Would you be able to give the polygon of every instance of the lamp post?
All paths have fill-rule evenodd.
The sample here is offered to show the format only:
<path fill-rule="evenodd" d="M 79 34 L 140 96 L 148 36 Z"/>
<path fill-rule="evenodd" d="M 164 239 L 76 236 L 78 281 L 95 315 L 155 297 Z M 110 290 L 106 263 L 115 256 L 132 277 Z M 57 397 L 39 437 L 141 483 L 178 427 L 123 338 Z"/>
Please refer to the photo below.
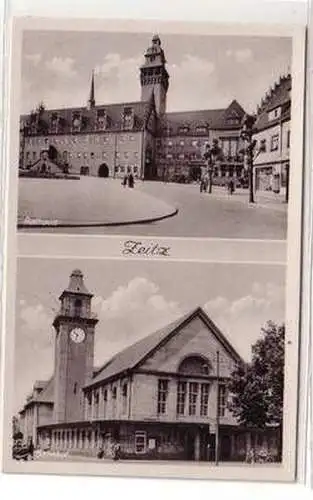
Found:
<path fill-rule="evenodd" d="M 246 114 L 243 119 L 241 132 L 240 137 L 244 140 L 246 144 L 245 151 L 246 158 L 249 183 L 249 203 L 255 203 L 254 196 L 254 181 L 253 174 L 254 176 L 253 168 L 254 156 L 254 152 L 256 145 L 256 141 L 252 139 L 254 130 L 253 127 L 256 119 L 255 116 Z"/>

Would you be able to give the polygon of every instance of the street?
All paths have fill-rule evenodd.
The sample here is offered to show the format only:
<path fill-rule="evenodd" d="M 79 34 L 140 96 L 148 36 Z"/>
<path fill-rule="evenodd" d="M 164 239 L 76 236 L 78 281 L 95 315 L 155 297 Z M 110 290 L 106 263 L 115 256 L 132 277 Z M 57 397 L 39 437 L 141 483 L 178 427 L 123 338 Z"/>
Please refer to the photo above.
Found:
<path fill-rule="evenodd" d="M 248 191 L 237 191 L 230 197 L 224 188 L 213 187 L 213 194 L 199 193 L 199 185 L 169 184 L 158 182 L 136 182 L 135 189 L 171 205 L 178 209 L 178 214 L 163 220 L 144 224 L 103 227 L 48 228 L 40 229 L 31 228 L 24 231 L 51 233 L 96 234 L 125 235 L 129 234 L 141 236 L 160 237 L 195 237 L 282 240 L 286 239 L 287 225 L 287 206 L 283 201 L 282 196 L 278 199 L 271 193 L 263 198 L 263 195 L 257 196 L 255 205 L 248 205 Z"/>

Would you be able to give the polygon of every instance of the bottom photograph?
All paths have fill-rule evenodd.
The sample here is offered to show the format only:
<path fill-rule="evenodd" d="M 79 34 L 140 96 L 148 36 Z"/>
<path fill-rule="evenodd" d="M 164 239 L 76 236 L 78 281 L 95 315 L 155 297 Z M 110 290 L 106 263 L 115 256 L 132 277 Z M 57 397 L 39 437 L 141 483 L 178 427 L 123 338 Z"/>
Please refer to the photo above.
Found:
<path fill-rule="evenodd" d="M 283 453 L 285 310 L 285 265 L 197 263 L 119 260 L 20 258 L 18 262 L 17 282 L 14 385 L 9 388 L 14 394 L 14 410 L 12 416 L 12 456 L 15 461 L 28 460 L 48 463 L 57 461 L 68 462 L 115 462 L 160 461 L 171 464 L 175 462 L 198 462 L 199 466 L 244 464 L 248 467 L 264 464 L 274 467 L 281 464 Z"/>

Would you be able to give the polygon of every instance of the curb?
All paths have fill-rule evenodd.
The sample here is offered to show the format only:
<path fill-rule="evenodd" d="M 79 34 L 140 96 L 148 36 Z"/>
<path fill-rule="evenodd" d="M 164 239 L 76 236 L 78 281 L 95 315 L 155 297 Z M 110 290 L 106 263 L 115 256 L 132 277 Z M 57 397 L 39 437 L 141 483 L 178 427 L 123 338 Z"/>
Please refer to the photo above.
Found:
<path fill-rule="evenodd" d="M 17 224 L 17 229 L 21 229 L 42 228 L 70 228 L 93 227 L 114 227 L 123 226 L 144 224 L 148 224 L 159 221 L 169 218 L 173 217 L 178 214 L 179 210 L 176 208 L 174 211 L 162 216 L 155 217 L 147 219 L 129 221 L 111 222 L 106 223 L 102 222 L 96 223 L 74 223 L 46 224 Z"/>

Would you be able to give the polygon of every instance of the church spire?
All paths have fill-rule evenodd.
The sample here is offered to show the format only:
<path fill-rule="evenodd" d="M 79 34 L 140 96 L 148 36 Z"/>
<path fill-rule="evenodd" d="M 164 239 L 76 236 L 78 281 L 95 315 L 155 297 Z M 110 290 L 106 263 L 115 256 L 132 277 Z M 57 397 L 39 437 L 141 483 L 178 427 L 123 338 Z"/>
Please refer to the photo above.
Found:
<path fill-rule="evenodd" d="M 88 103 L 88 108 L 90 109 L 94 107 L 95 105 L 95 93 L 94 76 L 94 69 L 92 72 L 91 86 L 90 89 L 90 93 Z"/>

